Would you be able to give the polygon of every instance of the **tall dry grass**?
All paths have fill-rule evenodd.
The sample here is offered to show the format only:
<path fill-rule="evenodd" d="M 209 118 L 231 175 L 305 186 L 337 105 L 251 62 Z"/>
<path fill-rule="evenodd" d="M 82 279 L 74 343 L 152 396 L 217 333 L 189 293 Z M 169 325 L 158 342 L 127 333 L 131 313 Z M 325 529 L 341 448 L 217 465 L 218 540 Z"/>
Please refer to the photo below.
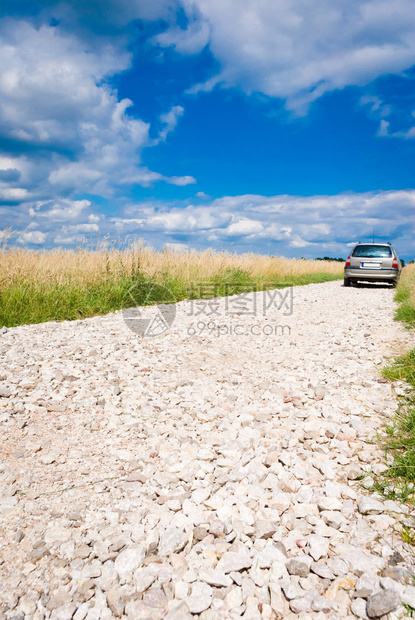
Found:
<path fill-rule="evenodd" d="M 308 274 L 325 273 L 339 276 L 343 270 L 343 264 L 335 261 L 320 261 L 297 259 L 278 258 L 250 253 L 238 255 L 226 252 L 216 252 L 212 250 L 179 252 L 169 250 L 157 251 L 143 245 L 139 245 L 122 250 L 112 248 L 91 250 L 81 248 L 76 251 L 58 249 L 45 252 L 39 252 L 21 249 L 0 250 L 0 289 L 17 281 L 23 281 L 40 284 L 58 284 L 77 283 L 81 285 L 90 285 L 110 275 L 118 277 L 134 275 L 138 270 L 150 277 L 159 280 L 167 273 L 171 278 L 186 282 L 203 279 L 209 279 L 230 270 L 241 270 L 260 280 L 301 276 Z"/>
<path fill-rule="evenodd" d="M 210 250 L 177 252 L 173 250 L 156 251 L 142 242 L 123 248 L 116 247 L 105 241 L 95 248 L 80 247 L 75 251 L 59 249 L 48 251 L 32 251 L 19 248 L 8 248 L 5 242 L 0 249 L 0 325 L 13 325 L 51 320 L 75 319 L 110 312 L 122 308 L 125 296 L 131 286 L 148 281 L 165 285 L 177 300 L 189 297 L 194 289 L 194 284 L 202 281 L 215 283 L 215 295 L 243 292 L 255 286 L 268 288 L 325 281 L 340 278 L 343 270 L 343 263 L 336 262 L 278 258 L 247 253 L 241 255 Z M 157 298 L 152 303 L 164 300 Z"/>

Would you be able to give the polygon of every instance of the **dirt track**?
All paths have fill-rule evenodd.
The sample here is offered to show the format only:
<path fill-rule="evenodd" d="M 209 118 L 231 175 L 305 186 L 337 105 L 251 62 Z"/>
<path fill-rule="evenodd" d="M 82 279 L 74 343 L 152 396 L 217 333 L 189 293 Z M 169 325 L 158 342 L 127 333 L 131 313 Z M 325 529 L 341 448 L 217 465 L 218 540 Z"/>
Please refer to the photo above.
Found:
<path fill-rule="evenodd" d="M 172 327 L 162 336 L 140 338 L 127 328 L 120 313 L 81 321 L 12 328 L 0 336 L 0 416 L 2 435 L 0 466 L 0 545 L 1 563 L 0 597 L 5 618 L 95 620 L 115 617 L 142 618 L 303 618 L 356 618 L 375 611 L 395 610 L 390 617 L 406 617 L 402 601 L 415 604 L 415 587 L 405 585 L 405 577 L 412 568 L 413 556 L 396 534 L 397 522 L 409 518 L 399 506 L 370 495 L 357 480 L 361 473 L 382 471 L 383 455 L 371 438 L 397 407 L 389 384 L 378 381 L 384 358 L 413 345 L 413 337 L 393 320 L 393 289 L 377 287 L 343 288 L 340 282 L 294 288 L 292 301 L 287 290 L 269 296 L 257 292 L 255 309 L 252 297 L 207 304 L 180 302 Z"/>

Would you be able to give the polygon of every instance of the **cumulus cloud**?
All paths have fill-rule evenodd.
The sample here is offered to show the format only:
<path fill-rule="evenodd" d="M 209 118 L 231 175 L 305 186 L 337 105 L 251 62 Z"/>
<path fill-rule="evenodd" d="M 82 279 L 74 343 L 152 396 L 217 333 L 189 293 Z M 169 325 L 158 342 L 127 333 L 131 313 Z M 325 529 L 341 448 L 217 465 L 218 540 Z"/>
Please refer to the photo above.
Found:
<path fill-rule="evenodd" d="M 308 105 L 326 92 L 352 85 L 364 85 L 385 74 L 400 73 L 415 63 L 415 16 L 412 0 L 397 0 L 393 3 L 382 0 L 363 0 L 357 3 L 346 0 L 294 0 L 290 2 L 277 0 L 182 0 L 189 20 L 187 28 L 180 29 L 175 25 L 157 37 L 158 45 L 175 47 L 179 53 L 188 53 L 187 47 L 193 51 L 200 50 L 208 38 L 210 49 L 221 65 L 220 72 L 208 81 L 193 88 L 193 92 L 211 89 L 218 83 L 226 87 L 239 87 L 249 94 L 256 91 L 286 100 L 287 108 L 303 114 Z"/>
<path fill-rule="evenodd" d="M 167 177 L 144 166 L 141 162 L 142 150 L 155 144 L 149 137 L 150 124 L 128 114 L 133 102 L 127 98 L 119 100 L 117 91 L 110 85 L 110 78 L 130 67 L 131 57 L 115 36 L 113 45 L 103 39 L 98 50 L 92 47 L 76 33 L 69 33 L 64 29 L 46 24 L 36 25 L 29 20 L 6 19 L 1 22 L 0 63 L 0 138 L 10 146 L 10 156 L 0 158 L 0 202 L 14 204 L 30 200 L 46 200 L 56 196 L 64 197 L 75 193 L 91 193 L 107 197 L 116 195 L 129 185 L 148 185 L 161 180 L 178 186 L 196 182 L 190 175 Z M 175 106 L 160 118 L 163 128 L 156 143 L 165 140 L 168 133 L 174 130 L 184 110 L 181 106 Z"/>
<path fill-rule="evenodd" d="M 87 200 L 72 201 L 68 200 L 59 200 L 57 201 L 51 201 L 37 202 L 29 207 L 29 213 L 32 218 L 38 219 L 45 218 L 49 221 L 54 222 L 64 222 L 78 219 L 91 205 L 91 202 Z"/>
<path fill-rule="evenodd" d="M 44 25 L 37 29 L 32 25 L 23 21 L 13 22 L 7 21 L 2 24 L 2 42 L 0 46 L 0 65 L 2 69 L 0 77 L 0 128 L 3 136 L 15 141 L 23 147 L 29 144 L 50 148 L 69 150 L 73 153 L 78 152 L 84 145 L 84 133 L 97 124 L 103 125 L 114 115 L 117 102 L 115 95 L 107 86 L 99 85 L 106 77 L 127 68 L 130 60 L 126 53 L 115 53 L 114 48 L 108 47 L 99 55 L 92 53 L 73 36 L 63 34 L 56 28 Z"/>
<path fill-rule="evenodd" d="M 243 236 L 247 235 L 250 237 L 254 236 L 260 233 L 264 230 L 263 224 L 259 221 L 246 218 L 240 218 L 236 221 L 231 223 L 225 230 L 226 234 L 230 236 Z"/>
<path fill-rule="evenodd" d="M 199 204 L 148 202 L 128 205 L 118 216 L 98 214 L 91 201 L 53 201 L 18 207 L 4 218 L 4 223 L 22 232 L 22 242 L 29 244 L 41 243 L 42 238 L 51 247 L 55 245 L 76 246 L 84 240 L 97 239 L 98 232 L 103 236 L 118 237 L 134 236 L 142 238 L 161 248 L 167 243 L 199 248 L 212 247 L 219 249 L 232 247 L 239 251 L 251 250 L 270 254 L 313 257 L 323 255 L 346 256 L 350 245 L 373 237 L 395 243 L 400 254 L 412 257 L 414 250 L 415 225 L 413 215 L 415 207 L 415 190 L 402 190 L 315 196 L 308 197 L 285 195 L 267 197 L 259 195 L 226 196 Z M 26 225 L 29 212 L 33 228 L 30 232 Z"/>
<path fill-rule="evenodd" d="M 203 18 L 199 12 L 195 12 L 195 7 L 189 7 L 193 17 L 189 22 L 187 28 L 183 29 L 179 27 L 173 27 L 157 35 L 153 39 L 154 43 L 158 44 L 164 47 L 174 46 L 177 51 L 183 54 L 195 54 L 200 52 L 209 42 L 211 32 L 209 22 L 206 18 Z"/>
<path fill-rule="evenodd" d="M 20 233 L 17 242 L 23 245 L 31 244 L 29 245 L 43 245 L 47 238 L 48 234 L 40 231 L 31 231 L 27 232 Z"/>
<path fill-rule="evenodd" d="M 302 255 L 313 256 L 329 253 L 341 256 L 347 252 L 346 244 L 372 237 L 374 230 L 376 237 L 397 242 L 401 254 L 414 252 L 412 238 L 415 231 L 415 225 L 407 226 L 415 207 L 415 190 L 351 193 L 307 197 L 287 195 L 268 197 L 256 195 L 231 196 L 213 200 L 203 205 L 174 206 L 158 204 L 132 207 L 128 209 L 129 222 L 133 216 L 142 215 L 135 228 L 137 235 L 151 236 L 183 242 L 183 237 L 191 246 L 202 247 L 212 244 L 216 247 L 229 247 L 230 240 L 239 250 L 250 248 L 259 251 L 291 256 Z"/>
<path fill-rule="evenodd" d="M 4 204 L 12 204 L 16 203 L 17 204 L 21 202 L 27 198 L 27 193 L 26 189 L 22 188 L 9 188 L 0 188 L 0 202 Z"/>

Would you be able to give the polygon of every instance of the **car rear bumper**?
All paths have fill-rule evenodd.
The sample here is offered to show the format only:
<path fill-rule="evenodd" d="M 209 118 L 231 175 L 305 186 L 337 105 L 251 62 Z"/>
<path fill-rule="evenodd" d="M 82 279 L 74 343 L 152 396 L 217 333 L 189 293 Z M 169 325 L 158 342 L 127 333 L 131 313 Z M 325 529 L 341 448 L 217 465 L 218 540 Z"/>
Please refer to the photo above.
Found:
<path fill-rule="evenodd" d="M 344 271 L 344 276 L 347 278 L 362 280 L 380 281 L 391 280 L 397 280 L 400 275 L 399 269 L 372 269 L 357 267 L 347 267 Z"/>

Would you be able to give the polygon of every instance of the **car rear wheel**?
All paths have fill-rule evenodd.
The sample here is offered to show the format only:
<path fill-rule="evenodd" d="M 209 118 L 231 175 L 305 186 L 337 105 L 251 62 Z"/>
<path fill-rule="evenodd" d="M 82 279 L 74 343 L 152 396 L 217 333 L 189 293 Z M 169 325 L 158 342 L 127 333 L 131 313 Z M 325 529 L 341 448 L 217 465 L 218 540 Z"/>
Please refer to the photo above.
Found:
<path fill-rule="evenodd" d="M 351 283 L 350 280 L 350 278 L 346 278 L 345 276 L 344 281 L 344 287 L 349 287 Z"/>

